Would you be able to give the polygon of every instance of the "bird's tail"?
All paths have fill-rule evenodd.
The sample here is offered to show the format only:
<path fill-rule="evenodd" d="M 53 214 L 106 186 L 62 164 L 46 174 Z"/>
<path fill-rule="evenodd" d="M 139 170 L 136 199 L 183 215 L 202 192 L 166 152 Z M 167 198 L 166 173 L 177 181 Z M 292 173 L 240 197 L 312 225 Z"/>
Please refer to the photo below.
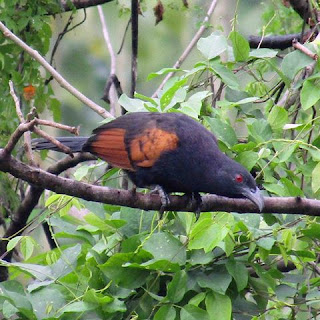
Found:
<path fill-rule="evenodd" d="M 57 137 L 59 138 L 54 138 L 66 146 L 69 147 L 72 152 L 82 152 L 82 148 L 85 143 L 88 139 L 88 137 Z M 61 150 L 55 145 L 49 141 L 43 138 L 38 138 L 36 139 L 32 139 L 31 143 L 32 147 L 32 149 L 37 150 L 50 150 L 57 151 L 61 152 Z"/>

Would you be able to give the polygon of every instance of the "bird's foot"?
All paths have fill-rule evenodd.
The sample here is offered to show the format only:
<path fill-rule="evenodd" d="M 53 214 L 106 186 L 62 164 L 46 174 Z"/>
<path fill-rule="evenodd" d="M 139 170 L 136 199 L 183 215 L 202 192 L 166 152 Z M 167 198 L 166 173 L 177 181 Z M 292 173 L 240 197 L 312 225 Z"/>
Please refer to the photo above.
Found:
<path fill-rule="evenodd" d="M 198 219 L 200 215 L 201 211 L 202 199 L 201 195 L 197 192 L 192 192 L 194 193 L 191 193 L 190 197 L 192 208 L 194 208 L 195 216 L 196 214 L 196 219 Z"/>
<path fill-rule="evenodd" d="M 160 219 L 161 221 L 164 212 L 170 204 L 170 201 L 168 193 L 160 186 L 158 185 L 151 191 L 152 193 L 156 192 L 159 194 L 161 202 L 161 206 L 159 212 Z"/>

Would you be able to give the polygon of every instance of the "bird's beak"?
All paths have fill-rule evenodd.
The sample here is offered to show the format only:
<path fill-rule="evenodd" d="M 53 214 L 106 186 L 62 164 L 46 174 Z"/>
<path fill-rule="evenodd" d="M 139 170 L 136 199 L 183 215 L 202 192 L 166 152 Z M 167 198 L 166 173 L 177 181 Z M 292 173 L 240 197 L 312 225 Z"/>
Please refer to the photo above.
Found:
<path fill-rule="evenodd" d="M 246 189 L 243 190 L 243 195 L 251 201 L 258 207 L 260 212 L 261 212 L 264 206 L 264 199 L 258 187 L 253 191 Z"/>

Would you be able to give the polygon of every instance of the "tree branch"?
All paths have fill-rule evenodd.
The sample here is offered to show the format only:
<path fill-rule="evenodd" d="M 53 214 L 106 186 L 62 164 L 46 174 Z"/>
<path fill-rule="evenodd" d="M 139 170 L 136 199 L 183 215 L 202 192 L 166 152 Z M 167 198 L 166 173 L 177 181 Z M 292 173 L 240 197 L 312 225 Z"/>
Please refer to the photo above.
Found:
<path fill-rule="evenodd" d="M 131 0 L 131 33 L 132 37 L 131 46 L 132 51 L 131 56 L 131 80 L 130 97 L 134 98 L 134 94 L 136 90 L 137 74 L 137 69 L 138 47 L 138 27 L 139 9 L 139 5 L 140 5 L 138 0 Z"/>
<path fill-rule="evenodd" d="M 74 87 L 66 80 L 35 50 L 33 49 L 24 42 L 14 34 L 0 21 L 0 29 L 4 35 L 4 36 L 8 38 L 18 45 L 40 64 L 40 65 L 48 71 L 60 85 L 62 87 L 68 91 L 80 101 L 87 105 L 89 107 L 104 118 L 113 118 L 113 116 L 107 111 L 84 95 Z"/>
<path fill-rule="evenodd" d="M 65 11 L 69 11 L 73 10 L 73 5 L 74 7 L 76 9 L 82 9 L 90 7 L 99 5 L 113 1 L 114 0 L 73 0 L 67 1 L 69 0 L 62 0 L 61 3 L 62 7 L 64 10 Z M 73 4 L 71 5 L 69 5 L 70 1 Z"/>
<path fill-rule="evenodd" d="M 40 169 L 31 167 L 15 159 L 0 149 L 0 170 L 9 173 L 38 187 L 44 188 L 55 192 L 77 197 L 90 201 L 98 202 L 143 209 L 144 210 L 159 210 L 161 206 L 161 201 L 159 195 L 151 194 L 134 193 L 130 191 L 92 185 L 56 176 Z M 302 214 L 316 216 L 320 216 L 320 200 L 305 199 L 290 197 L 285 198 L 276 197 L 272 198 L 265 198 L 265 206 L 262 213 L 281 213 Z M 203 199 L 202 211 L 220 211 L 246 213 L 257 213 L 257 208 L 249 200 L 243 199 L 232 199 L 211 195 L 205 195 Z M 187 196 L 170 196 L 170 205 L 167 210 L 180 211 L 194 211 L 193 204 L 191 204 Z"/>

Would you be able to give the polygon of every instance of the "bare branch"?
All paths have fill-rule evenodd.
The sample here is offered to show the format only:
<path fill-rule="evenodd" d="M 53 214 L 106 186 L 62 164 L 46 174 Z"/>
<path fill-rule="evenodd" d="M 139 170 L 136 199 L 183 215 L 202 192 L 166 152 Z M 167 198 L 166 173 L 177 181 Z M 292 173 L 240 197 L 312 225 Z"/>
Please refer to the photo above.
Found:
<path fill-rule="evenodd" d="M 300 51 L 311 58 L 311 59 L 316 60 L 318 59 L 318 55 L 317 54 L 313 52 L 302 44 L 295 39 L 294 41 L 293 39 L 293 47 L 298 50 Z"/>
<path fill-rule="evenodd" d="M 17 178 L 24 180 L 38 187 L 45 188 L 52 191 L 78 197 L 86 200 L 148 210 L 159 210 L 161 206 L 161 201 L 159 195 L 151 194 L 134 193 L 130 191 L 97 186 L 56 176 L 40 169 L 29 166 L 17 160 L 4 152 L 4 149 L 0 149 L 0 170 L 9 173 Z M 283 213 L 300 214 L 316 216 L 320 216 L 320 201 L 318 200 L 289 197 L 276 197 L 272 198 L 265 198 L 265 206 L 262 213 Z M 257 209 L 253 203 L 246 199 L 233 199 L 212 195 L 204 195 L 201 211 L 220 211 L 246 213 L 256 213 Z M 167 210 L 180 211 L 193 211 L 193 206 L 190 202 L 188 196 L 170 196 L 170 205 Z"/>
<path fill-rule="evenodd" d="M 4 35 L 4 36 L 8 38 L 18 45 L 25 51 L 33 58 L 41 64 L 54 78 L 60 85 L 62 87 L 68 91 L 78 99 L 104 118 L 109 118 L 107 117 L 114 118 L 111 114 L 103 108 L 88 98 L 80 92 L 74 87 L 66 80 L 35 50 L 33 49 L 24 42 L 10 31 L 1 21 L 0 24 L 0 29 Z"/>
<path fill-rule="evenodd" d="M 98 6 L 98 11 L 100 20 L 102 27 L 103 34 L 106 45 L 110 55 L 110 75 L 109 79 L 114 76 L 116 75 L 116 56 L 112 46 L 111 41 L 105 20 L 104 14 L 101 6 L 99 4 Z M 113 81 L 111 81 L 107 93 L 106 91 L 107 85 L 104 91 L 104 96 L 107 95 L 110 105 L 110 110 L 111 114 L 115 115 L 118 97 L 117 92 L 115 85 Z M 108 79 L 107 84 L 109 81 Z"/>
<path fill-rule="evenodd" d="M 131 51 L 132 49 L 131 56 L 131 83 L 130 96 L 133 97 L 136 90 L 137 72 L 137 68 L 138 46 L 138 27 L 139 9 L 139 5 L 140 5 L 138 0 L 131 0 Z"/>
<path fill-rule="evenodd" d="M 189 44 L 178 60 L 176 62 L 173 67 L 174 68 L 178 69 L 190 53 L 193 48 L 204 32 L 208 28 L 207 23 L 212 15 L 217 3 L 217 0 L 213 0 L 209 8 L 205 17 L 202 22 L 202 25 L 194 36 Z M 152 97 L 157 97 L 159 93 L 159 91 L 163 88 L 165 84 L 174 74 L 173 72 L 167 74 L 167 75 L 162 82 L 155 92 Z"/>
<path fill-rule="evenodd" d="M 79 127 L 72 127 L 62 124 L 47 120 L 43 120 L 43 119 L 36 118 L 36 124 L 39 125 L 43 125 L 52 127 L 67 131 L 73 134 L 78 135 L 79 135 Z"/>

